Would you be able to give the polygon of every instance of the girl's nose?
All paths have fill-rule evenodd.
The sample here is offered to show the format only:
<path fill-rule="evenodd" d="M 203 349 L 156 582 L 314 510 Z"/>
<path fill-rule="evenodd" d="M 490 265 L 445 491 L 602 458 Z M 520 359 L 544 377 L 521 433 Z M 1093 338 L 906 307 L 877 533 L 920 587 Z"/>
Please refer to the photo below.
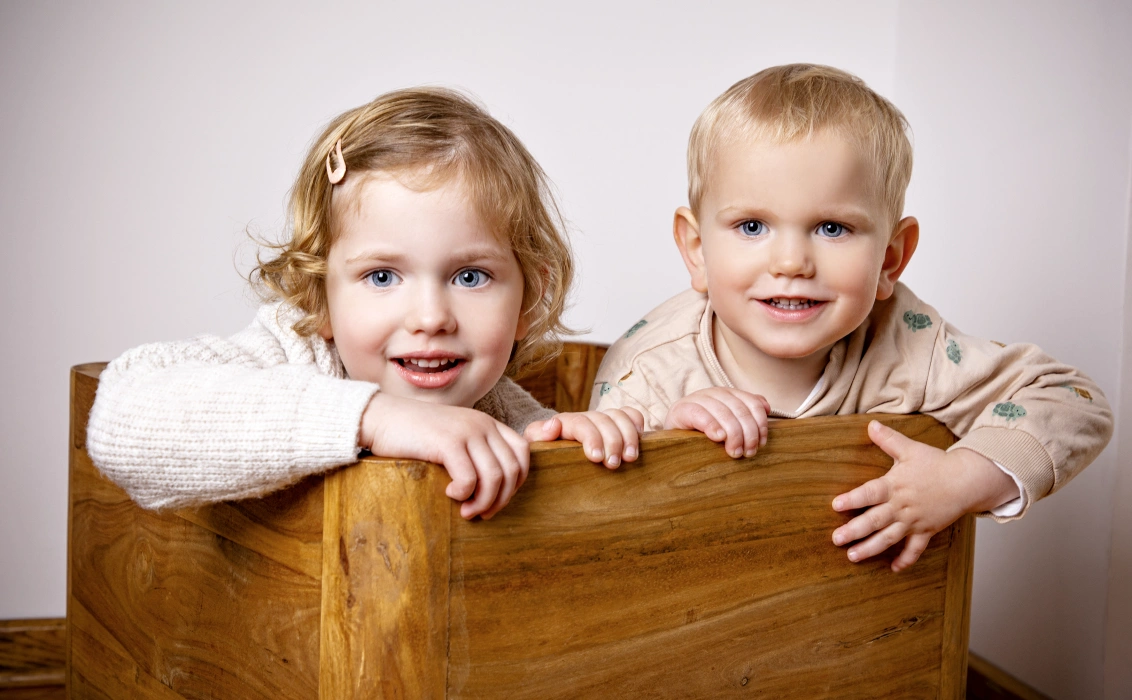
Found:
<path fill-rule="evenodd" d="M 815 269 L 808 235 L 799 235 L 792 233 L 788 233 L 775 238 L 771 246 L 771 258 L 770 270 L 773 275 L 809 277 L 813 276 Z"/>
<path fill-rule="evenodd" d="M 406 328 L 411 332 L 421 332 L 431 335 L 454 332 L 456 328 L 456 318 L 453 312 L 448 294 L 442 289 L 428 288 L 419 290 L 411 296 L 405 319 Z"/>

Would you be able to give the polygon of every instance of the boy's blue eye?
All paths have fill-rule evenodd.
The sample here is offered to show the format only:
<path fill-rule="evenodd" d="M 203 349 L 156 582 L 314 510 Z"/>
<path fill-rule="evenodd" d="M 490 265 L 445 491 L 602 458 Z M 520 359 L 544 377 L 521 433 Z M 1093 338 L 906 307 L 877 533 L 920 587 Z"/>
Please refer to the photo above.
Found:
<path fill-rule="evenodd" d="M 740 229 L 743 234 L 747 236 L 757 236 L 762 235 L 767 232 L 767 227 L 763 222 L 755 220 L 748 220 L 750 221 L 745 221 L 740 225 Z"/>
<path fill-rule="evenodd" d="M 473 288 L 481 286 L 487 282 L 489 277 L 485 271 L 470 268 L 458 272 L 453 281 L 459 286 L 469 288 Z"/>
<path fill-rule="evenodd" d="M 384 269 L 379 269 L 368 274 L 368 279 L 374 286 L 383 288 L 391 286 L 399 282 L 401 278 L 395 273 L 390 270 Z"/>
<path fill-rule="evenodd" d="M 820 225 L 818 229 L 819 234 L 825 237 L 834 238 L 840 237 L 846 233 L 846 229 L 843 225 L 833 222 L 825 222 Z"/>

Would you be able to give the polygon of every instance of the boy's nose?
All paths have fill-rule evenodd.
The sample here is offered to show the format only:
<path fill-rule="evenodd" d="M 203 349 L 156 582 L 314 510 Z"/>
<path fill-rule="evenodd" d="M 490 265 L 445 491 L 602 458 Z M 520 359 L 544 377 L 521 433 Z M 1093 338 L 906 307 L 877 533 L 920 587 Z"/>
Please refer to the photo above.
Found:
<path fill-rule="evenodd" d="M 809 243 L 808 236 L 784 235 L 776 238 L 773 243 L 771 252 L 772 256 L 770 271 L 775 275 L 811 277 L 814 273 L 814 265 Z"/>
<path fill-rule="evenodd" d="M 417 293 L 412 295 L 405 318 L 406 328 L 411 332 L 423 332 L 428 334 L 451 333 L 456 330 L 456 319 L 451 307 L 448 297 L 444 290 L 428 288 L 417 290 Z"/>

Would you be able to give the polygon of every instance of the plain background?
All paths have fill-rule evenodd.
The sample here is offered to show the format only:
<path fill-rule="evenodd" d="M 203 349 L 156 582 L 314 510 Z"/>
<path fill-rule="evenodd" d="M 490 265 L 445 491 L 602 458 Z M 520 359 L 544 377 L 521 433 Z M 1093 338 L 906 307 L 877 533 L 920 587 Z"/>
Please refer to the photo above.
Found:
<path fill-rule="evenodd" d="M 65 615 L 68 368 L 75 363 L 108 359 L 141 342 L 236 331 L 252 319 L 254 303 L 241 278 L 255 252 L 247 233 L 275 236 L 282 227 L 285 195 L 309 141 L 332 116 L 390 89 L 421 83 L 468 88 L 523 139 L 556 183 L 582 271 L 569 320 L 597 341 L 610 342 L 653 306 L 689 284 L 671 237 L 672 210 L 685 202 L 684 152 L 689 128 L 702 107 L 732 83 L 768 65 L 799 61 L 831 64 L 856 73 L 904 110 L 915 132 L 916 164 L 906 210 L 921 221 L 923 239 L 904 281 L 963 331 L 1002 341 L 1031 341 L 1096 378 L 1117 411 L 1117 437 L 1091 468 L 1017 524 L 978 523 L 971 648 L 1057 698 L 1132 698 L 1132 477 L 1126 467 L 1131 453 L 1132 359 L 1122 360 L 1132 337 L 1132 287 L 1128 284 L 1132 101 L 1132 3 L 1107 0 L 1012 2 L 582 2 L 396 3 L 198 2 L 181 4 L 116 1 L 73 4 L 16 1 L 0 3 L 0 220 L 2 224 L 0 353 L 0 619 Z"/>

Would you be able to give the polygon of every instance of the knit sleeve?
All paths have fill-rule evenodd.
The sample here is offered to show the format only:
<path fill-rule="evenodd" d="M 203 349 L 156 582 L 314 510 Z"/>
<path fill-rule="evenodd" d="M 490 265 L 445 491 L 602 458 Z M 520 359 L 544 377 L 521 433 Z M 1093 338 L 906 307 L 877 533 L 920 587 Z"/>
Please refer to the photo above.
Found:
<path fill-rule="evenodd" d="M 996 462 L 1016 477 L 1024 489 L 1023 510 L 1014 517 L 1021 517 L 1031 504 L 1062 487 L 1097 457 L 1112 436 L 1113 422 L 1109 405 L 1096 383 L 1076 369 L 1049 356 L 1030 343 L 1005 345 L 968 336 L 946 323 L 936 339 L 923 410 L 948 426 L 960 439 L 952 448 L 966 447 Z"/>
<path fill-rule="evenodd" d="M 486 396 L 476 403 L 475 408 L 491 416 L 521 434 L 529 424 L 535 421 L 547 419 L 554 416 L 556 412 L 543 406 L 524 389 L 507 377 L 502 377 Z"/>
<path fill-rule="evenodd" d="M 280 347 L 274 346 L 269 333 L 245 333 L 228 340 L 209 335 L 184 342 L 148 344 L 126 352 L 103 371 L 88 425 L 88 451 L 95 465 L 143 507 L 155 509 L 195 506 L 218 501 L 260 496 L 288 485 L 308 475 L 357 460 L 357 437 L 362 413 L 378 387 L 373 384 L 328 376 L 312 362 L 288 362 Z"/>

